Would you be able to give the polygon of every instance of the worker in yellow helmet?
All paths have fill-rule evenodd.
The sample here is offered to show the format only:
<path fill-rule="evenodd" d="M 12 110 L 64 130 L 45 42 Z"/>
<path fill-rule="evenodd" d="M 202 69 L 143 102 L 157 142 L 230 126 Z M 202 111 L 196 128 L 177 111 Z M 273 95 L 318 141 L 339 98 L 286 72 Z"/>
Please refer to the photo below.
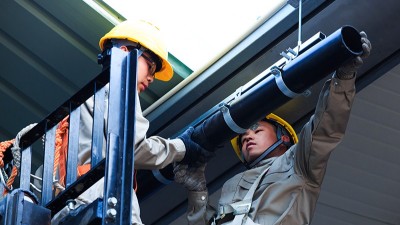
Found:
<path fill-rule="evenodd" d="M 231 140 L 232 146 L 235 152 L 239 158 L 244 164 L 249 170 L 256 165 L 267 156 L 270 157 L 281 155 L 284 152 L 292 145 L 298 142 L 298 139 L 296 133 L 290 124 L 275 114 L 271 113 L 259 122 L 255 124 L 245 133 L 238 136 Z M 258 149 L 250 151 L 242 151 L 243 145 L 247 144 L 249 146 L 248 150 L 252 148 L 253 144 L 251 139 L 254 134 L 259 131 L 260 128 L 266 127 L 267 126 L 273 128 L 276 135 L 276 141 L 272 138 L 263 138 L 262 140 L 269 147 L 264 149 Z"/>
<path fill-rule="evenodd" d="M 137 73 L 137 81 L 136 110 L 135 117 L 136 119 L 134 165 L 135 169 L 147 169 L 152 170 L 161 169 L 173 162 L 179 162 L 184 164 L 205 163 L 213 154 L 200 146 L 191 139 L 193 128 L 188 129 L 176 139 L 168 139 L 157 136 L 145 137 L 149 127 L 149 121 L 143 116 L 139 100 L 138 94 L 146 90 L 152 82 L 156 79 L 163 81 L 169 81 L 173 75 L 173 70 L 171 65 L 168 61 L 168 52 L 161 36 L 160 31 L 157 27 L 146 21 L 138 20 L 140 21 L 124 21 L 117 25 L 100 39 L 99 44 L 102 53 L 99 58 L 99 62 L 105 67 L 109 66 L 109 59 L 111 48 L 115 47 L 127 52 L 137 49 L 139 53 Z M 81 121 L 80 123 L 78 175 L 86 173 L 90 168 L 93 116 L 93 106 L 94 102 L 93 97 L 85 102 L 81 108 Z M 93 201 L 98 198 L 103 198 L 104 179 L 103 178 L 80 196 L 76 201 L 75 208 L 79 206 Z M 137 196 L 133 192 L 132 209 L 132 224 L 141 225 L 140 211 L 138 203 Z M 52 224 L 59 224 L 62 220 L 66 220 L 66 216 L 71 209 L 65 208 L 52 218 Z M 103 144 L 103 158 L 105 155 L 105 144 Z M 106 91 L 106 101 L 108 98 L 108 88 Z M 107 107 L 104 112 L 109 112 Z"/>
<path fill-rule="evenodd" d="M 175 181 L 183 185 L 189 192 L 187 217 L 190 224 L 213 224 L 258 225 L 262 224 L 277 225 L 290 225 L 311 224 L 330 154 L 343 138 L 350 115 L 350 111 L 355 95 L 355 85 L 356 71 L 363 62 L 362 58 L 369 57 L 371 46 L 365 32 L 360 32 L 363 50 L 363 54 L 338 68 L 332 78 L 327 81 L 322 89 L 314 114 L 301 130 L 298 140 L 296 133 L 290 125 L 278 116 L 271 114 L 254 124 L 244 133 L 235 138 L 231 142 L 236 153 L 247 169 L 225 182 L 222 188 L 218 204 L 213 206 L 208 203 L 208 195 L 204 173 L 205 164 L 198 168 L 193 168 L 179 164 L 174 165 Z"/>
<path fill-rule="evenodd" d="M 142 52 L 142 59 L 144 59 L 150 68 L 149 69 L 150 75 L 156 79 L 163 81 L 169 81 L 173 76 L 173 69 L 171 65 L 168 61 L 168 52 L 159 28 L 146 21 L 141 20 L 137 21 L 125 21 L 117 25 L 100 39 L 99 46 L 102 52 L 107 54 L 112 47 L 118 47 L 125 51 L 129 51 L 135 48 Z"/>

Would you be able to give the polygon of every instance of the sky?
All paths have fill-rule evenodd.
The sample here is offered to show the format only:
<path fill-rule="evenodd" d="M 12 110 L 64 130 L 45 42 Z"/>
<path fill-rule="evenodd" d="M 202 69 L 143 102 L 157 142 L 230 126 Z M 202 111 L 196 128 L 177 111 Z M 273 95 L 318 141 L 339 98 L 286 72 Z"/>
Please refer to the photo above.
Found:
<path fill-rule="evenodd" d="M 221 56 L 241 40 L 249 31 L 254 29 L 256 25 L 266 20 L 267 17 L 281 7 L 287 1 L 283 0 L 248 0 L 244 1 L 234 0 L 205 0 L 199 1 L 177 0 L 160 0 L 144 1 L 122 0 L 103 0 L 127 19 L 143 19 L 151 22 L 159 27 L 163 34 L 167 43 L 169 52 L 194 71 L 206 67 Z"/>

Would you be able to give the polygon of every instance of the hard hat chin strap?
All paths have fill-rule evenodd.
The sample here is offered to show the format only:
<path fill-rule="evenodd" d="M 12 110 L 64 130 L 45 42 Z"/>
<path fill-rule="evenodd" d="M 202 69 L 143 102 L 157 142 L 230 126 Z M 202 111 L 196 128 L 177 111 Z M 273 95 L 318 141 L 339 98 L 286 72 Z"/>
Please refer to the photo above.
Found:
<path fill-rule="evenodd" d="M 245 162 L 245 165 L 247 169 L 251 169 L 252 168 L 262 160 L 270 153 L 274 150 L 281 144 L 283 143 L 282 139 L 280 139 L 272 145 L 263 152 L 257 159 L 250 163 Z"/>
<path fill-rule="evenodd" d="M 102 53 L 98 54 L 97 58 L 98 64 L 99 64 L 103 66 L 103 70 L 110 66 L 111 51 L 112 45 L 111 41 L 106 41 L 104 45 L 104 51 L 103 49 Z"/>

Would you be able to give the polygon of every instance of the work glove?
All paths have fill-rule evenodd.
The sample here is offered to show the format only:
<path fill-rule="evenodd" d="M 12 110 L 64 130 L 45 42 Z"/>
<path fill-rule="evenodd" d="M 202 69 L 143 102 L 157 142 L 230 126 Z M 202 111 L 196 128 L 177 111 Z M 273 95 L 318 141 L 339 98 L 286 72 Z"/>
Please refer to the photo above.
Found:
<path fill-rule="evenodd" d="M 198 167 L 202 164 L 204 164 L 210 160 L 215 154 L 213 151 L 209 151 L 200 146 L 199 144 L 192 140 L 192 135 L 194 131 L 194 127 L 189 127 L 185 132 L 177 137 L 177 138 L 181 139 L 184 143 L 186 151 L 185 155 L 182 161 L 178 162 L 182 164 L 188 165 L 191 167 Z"/>
<path fill-rule="evenodd" d="M 357 69 L 363 64 L 363 59 L 368 57 L 372 48 L 371 44 L 367 37 L 367 34 L 363 31 L 361 32 L 360 32 L 363 51 L 363 53 L 355 58 L 346 63 L 342 66 L 336 71 L 336 75 L 339 79 L 344 80 L 353 79 L 356 74 Z"/>
<path fill-rule="evenodd" d="M 176 182 L 184 186 L 187 190 L 192 191 L 200 192 L 201 191 L 206 191 L 206 182 L 205 175 L 204 173 L 206 164 L 202 164 L 197 167 L 190 167 L 190 166 L 178 163 L 174 163 L 174 170 L 173 168 L 175 182 Z"/>

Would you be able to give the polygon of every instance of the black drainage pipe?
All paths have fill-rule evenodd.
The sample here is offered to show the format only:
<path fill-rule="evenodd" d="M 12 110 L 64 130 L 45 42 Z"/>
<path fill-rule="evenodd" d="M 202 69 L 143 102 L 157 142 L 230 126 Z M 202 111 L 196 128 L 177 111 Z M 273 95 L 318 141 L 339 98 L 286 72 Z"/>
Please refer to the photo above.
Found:
<path fill-rule="evenodd" d="M 237 97 L 200 123 L 195 126 L 195 135 L 193 139 L 202 146 L 209 149 L 213 149 L 234 137 L 268 114 L 298 95 L 304 92 L 310 87 L 330 74 L 346 62 L 362 54 L 362 48 L 361 37 L 358 31 L 352 26 L 344 26 L 339 29 L 321 41 L 306 50 L 293 59 L 284 64 L 275 68 L 270 68 L 263 78 L 244 91 Z M 173 179 L 172 164 L 161 170 L 152 171 L 153 176 L 149 175 L 151 172 L 141 172 L 138 177 L 138 182 L 141 186 L 137 193 L 139 200 L 142 200 L 154 191 L 160 188 L 164 184 L 170 183 Z"/>

